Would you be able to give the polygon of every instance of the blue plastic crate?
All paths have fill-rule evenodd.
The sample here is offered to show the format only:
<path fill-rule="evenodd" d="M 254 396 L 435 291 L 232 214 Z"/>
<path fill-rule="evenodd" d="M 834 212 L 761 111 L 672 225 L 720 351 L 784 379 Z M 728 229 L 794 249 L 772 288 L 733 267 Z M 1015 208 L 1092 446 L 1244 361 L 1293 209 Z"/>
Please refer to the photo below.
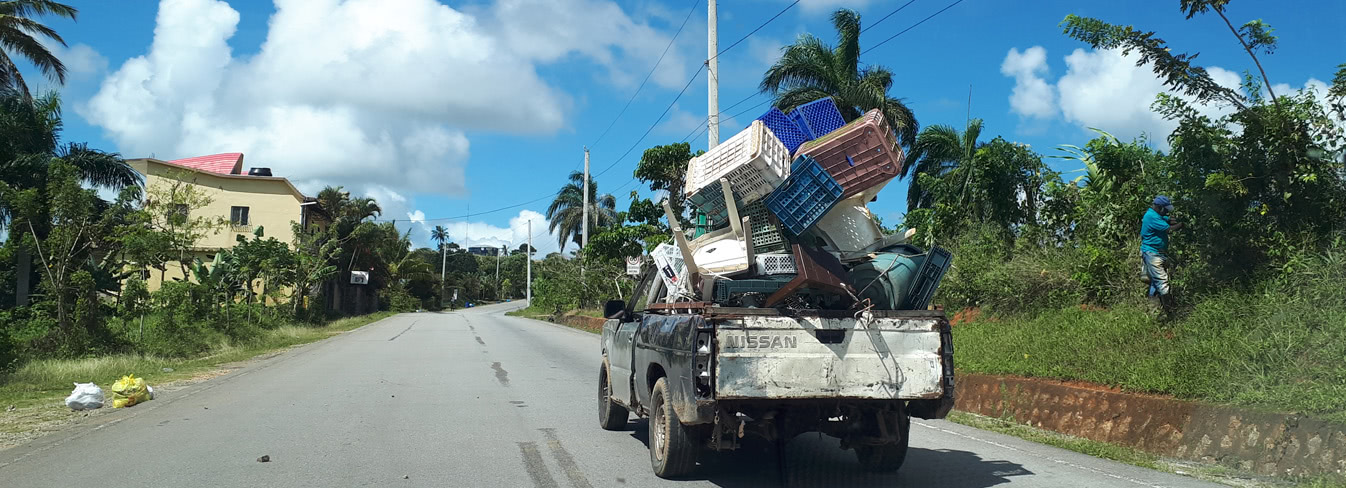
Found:
<path fill-rule="evenodd" d="M 830 174 L 812 157 L 802 156 L 792 163 L 793 171 L 783 184 L 766 197 L 766 206 L 775 215 L 785 230 L 794 236 L 799 236 L 810 228 L 841 200 L 842 188 Z"/>
<path fill-rule="evenodd" d="M 794 153 L 802 144 L 812 139 L 788 115 L 773 107 L 772 109 L 756 119 L 762 121 L 766 126 L 785 146 L 790 154 Z"/>
<path fill-rule="evenodd" d="M 835 103 L 829 96 L 799 106 L 788 114 L 790 118 L 797 126 L 801 128 L 809 140 L 816 139 L 842 127 L 846 122 Z"/>

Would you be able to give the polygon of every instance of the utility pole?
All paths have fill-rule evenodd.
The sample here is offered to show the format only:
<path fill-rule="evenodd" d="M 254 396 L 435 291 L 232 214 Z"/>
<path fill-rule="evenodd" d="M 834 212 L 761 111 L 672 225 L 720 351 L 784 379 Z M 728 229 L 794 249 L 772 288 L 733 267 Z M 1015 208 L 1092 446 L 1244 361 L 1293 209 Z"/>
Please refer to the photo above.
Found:
<path fill-rule="evenodd" d="M 708 120 L 708 149 L 714 148 L 720 143 L 719 128 L 718 85 L 718 64 L 717 53 L 718 49 L 717 32 L 717 11 L 716 0 L 708 0 L 708 59 L 707 63 L 708 79 L 708 109 L 709 113 Z"/>
<path fill-rule="evenodd" d="M 497 250 L 497 256 L 496 277 L 495 282 L 496 280 L 497 290 L 496 299 L 499 300 L 502 298 L 501 293 L 501 284 L 499 276 L 500 264 L 501 256 L 503 253 L 502 251 L 508 248 L 503 246 Z"/>
<path fill-rule="evenodd" d="M 588 148 L 584 146 L 584 178 L 583 185 L 582 234 L 581 247 L 578 254 L 581 256 L 581 280 L 583 280 L 585 270 L 582 257 L 588 242 L 589 230 L 589 186 L 590 156 Z"/>
<path fill-rule="evenodd" d="M 589 192 L 590 194 L 589 186 L 590 156 L 589 151 L 586 146 L 584 149 L 584 169 L 583 192 L 583 199 L 582 220 L 583 218 L 582 233 L 581 250 L 587 247 L 589 232 Z"/>
<path fill-rule="evenodd" d="M 532 235 L 531 230 L 531 218 L 527 224 L 528 234 L 527 247 L 525 251 L 527 266 L 526 294 L 527 306 L 531 307 L 531 258 L 532 252 L 531 239 Z"/>

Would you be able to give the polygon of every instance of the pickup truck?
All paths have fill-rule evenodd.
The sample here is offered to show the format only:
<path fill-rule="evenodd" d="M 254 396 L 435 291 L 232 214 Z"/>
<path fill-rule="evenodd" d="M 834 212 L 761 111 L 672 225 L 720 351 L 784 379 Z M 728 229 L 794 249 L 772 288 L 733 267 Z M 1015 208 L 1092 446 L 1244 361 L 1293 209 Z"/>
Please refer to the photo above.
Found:
<path fill-rule="evenodd" d="M 598 399 L 600 428 L 617 431 L 626 428 L 630 413 L 648 418 L 650 458 L 655 475 L 666 478 L 684 476 L 694 469 L 699 452 L 737 449 L 745 436 L 759 436 L 769 441 L 786 441 L 801 433 L 817 432 L 841 439 L 841 448 L 855 450 L 860 465 L 872 471 L 894 471 L 901 467 L 907 452 L 910 418 L 944 418 L 953 406 L 954 395 L 951 331 L 942 310 L 855 311 L 725 307 L 703 302 L 656 303 L 639 312 L 618 299 L 606 305 Z"/>

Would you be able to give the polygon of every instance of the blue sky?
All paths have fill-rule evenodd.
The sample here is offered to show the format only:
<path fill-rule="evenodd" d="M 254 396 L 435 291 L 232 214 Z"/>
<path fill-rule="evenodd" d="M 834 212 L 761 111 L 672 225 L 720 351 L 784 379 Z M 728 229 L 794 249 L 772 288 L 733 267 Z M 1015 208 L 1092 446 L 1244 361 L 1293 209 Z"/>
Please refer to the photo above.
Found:
<path fill-rule="evenodd" d="M 311 193 L 330 183 L 380 199 L 387 218 L 406 222 L 423 245 L 426 226 L 445 224 L 460 243 L 521 243 L 526 221 L 533 220 L 536 247 L 547 252 L 556 248 L 541 216 L 549 199 L 488 214 L 480 213 L 553 194 L 569 172 L 582 167 L 582 146 L 589 145 L 600 192 L 612 192 L 625 210 L 635 164 L 645 147 L 684 140 L 706 116 L 706 80 L 703 72 L 643 142 L 637 143 L 706 59 L 705 1 L 493 0 L 436 3 L 432 0 L 284 0 L 270 1 L 164 0 L 160 2 L 73 2 L 81 10 L 78 22 L 50 21 L 71 46 L 59 51 L 73 72 L 62 92 L 66 103 L 66 141 L 81 141 L 131 157 L 178 158 L 220 152 L 244 152 L 246 166 L 267 166 Z M 1254 66 L 1217 15 L 1184 20 L 1175 0 L 1123 2 L 966 0 L 861 57 L 862 63 L 886 66 L 898 75 L 892 94 L 906 100 L 922 125 L 964 125 L 971 88 L 971 116 L 985 119 L 984 140 L 1000 135 L 1050 156 L 1058 144 L 1083 144 L 1092 125 L 1127 139 L 1145 133 L 1160 149 L 1173 124 L 1148 113 L 1147 107 L 1161 87 L 1148 70 L 1114 52 L 1095 52 L 1061 34 L 1058 24 L 1069 12 L 1155 31 L 1177 51 L 1201 52 L 1199 60 L 1222 83 L 1233 83 Z M 721 110 L 743 100 L 725 116 L 720 139 L 727 139 L 767 108 L 755 87 L 781 47 L 805 32 L 833 41 L 828 14 L 837 7 L 855 8 L 863 17 L 862 51 L 949 5 L 950 0 L 918 0 L 877 25 L 872 24 L 907 1 L 805 0 L 719 58 Z M 1346 1 L 1303 1 L 1291 8 L 1238 0 L 1227 11 L 1236 25 L 1259 17 L 1276 29 L 1280 48 L 1262 61 L 1279 94 L 1310 86 L 1322 90 L 1346 55 Z M 783 0 L 719 2 L 720 47 L 727 47 L 790 3 Z M 599 140 L 695 4 L 695 11 L 654 75 L 608 134 Z M 905 206 L 905 181 L 890 185 L 871 208 L 888 222 L 899 220 Z M 690 139 L 695 150 L 707 146 L 705 134 Z"/>

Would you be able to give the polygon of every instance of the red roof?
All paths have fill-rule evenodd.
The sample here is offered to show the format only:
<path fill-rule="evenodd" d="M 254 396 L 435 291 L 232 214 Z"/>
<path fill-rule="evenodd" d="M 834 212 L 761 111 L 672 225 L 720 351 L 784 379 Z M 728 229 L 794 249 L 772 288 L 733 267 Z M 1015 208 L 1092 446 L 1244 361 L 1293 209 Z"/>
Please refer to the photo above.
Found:
<path fill-rule="evenodd" d="M 185 166 L 204 171 L 220 174 L 241 174 L 243 153 L 223 153 L 213 155 L 193 157 L 169 161 L 167 162 L 178 165 Z"/>

